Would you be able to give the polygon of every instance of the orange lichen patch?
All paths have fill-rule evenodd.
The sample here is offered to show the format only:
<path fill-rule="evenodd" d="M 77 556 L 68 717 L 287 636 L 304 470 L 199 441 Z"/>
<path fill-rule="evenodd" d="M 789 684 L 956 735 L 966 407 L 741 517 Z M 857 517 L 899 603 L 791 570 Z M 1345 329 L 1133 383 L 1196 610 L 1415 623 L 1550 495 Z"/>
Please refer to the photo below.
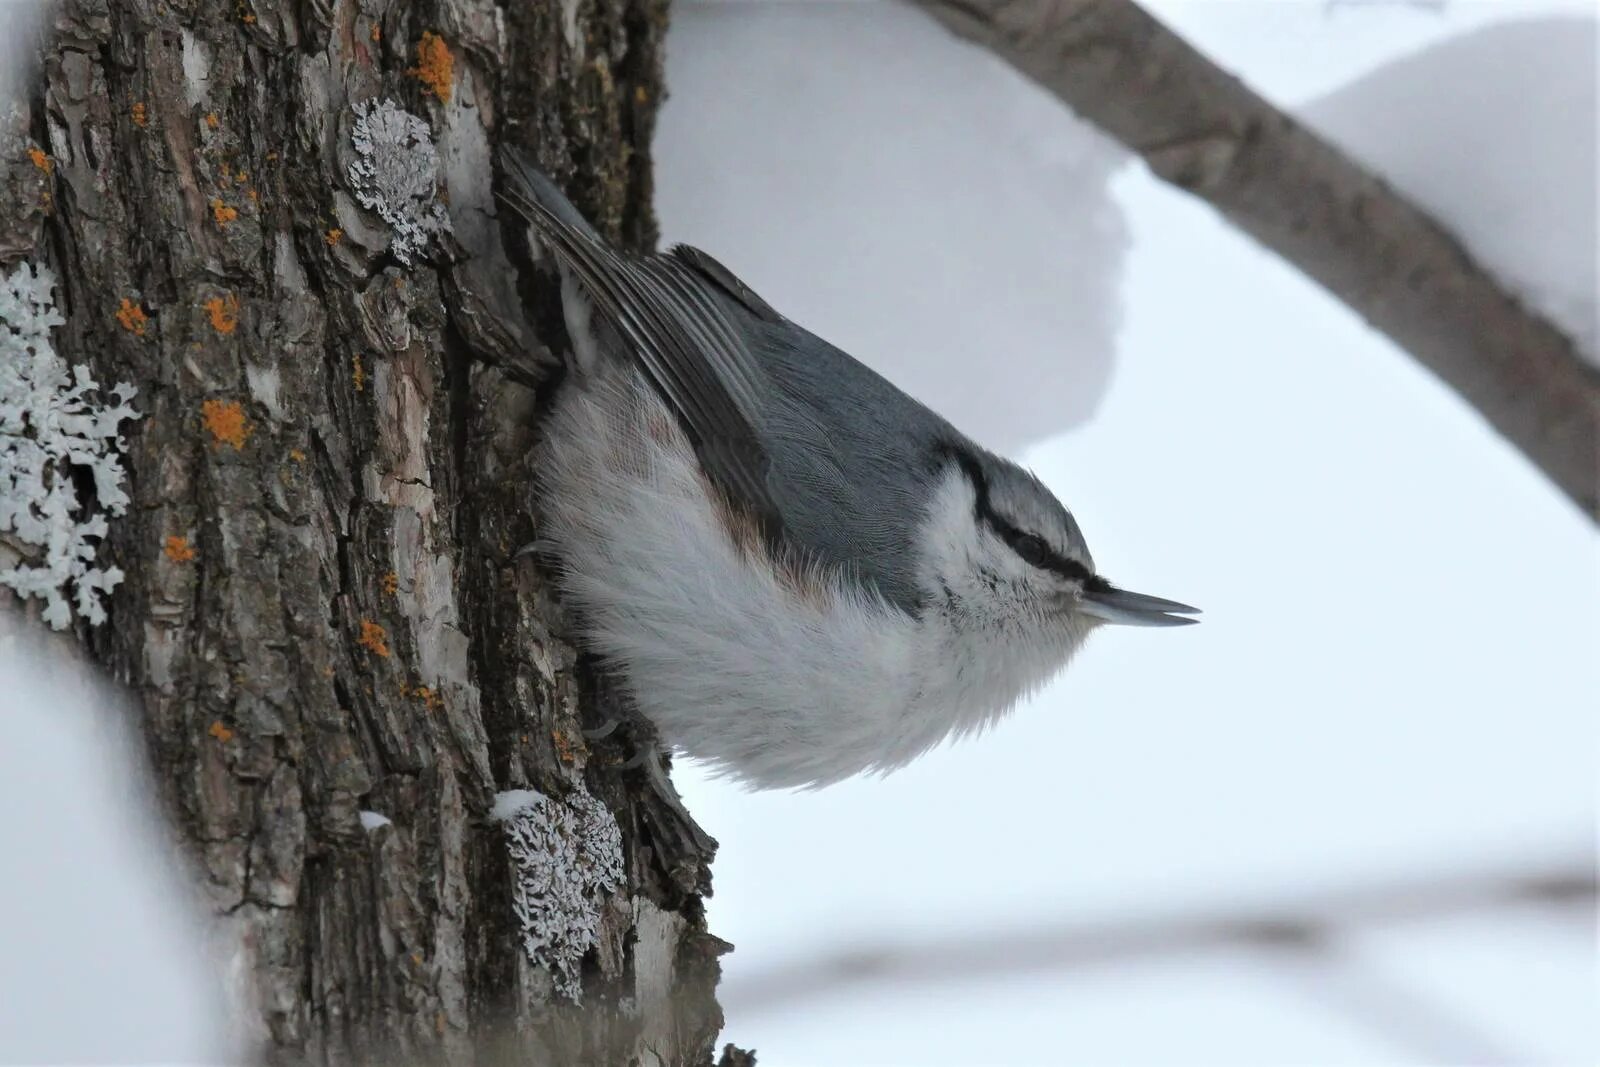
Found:
<path fill-rule="evenodd" d="M 246 190 L 246 194 L 253 203 L 258 201 L 258 195 L 257 190 L 252 187 Z"/>
<path fill-rule="evenodd" d="M 305 462 L 306 456 L 303 450 L 297 448 L 289 450 L 288 457 L 297 464 Z"/>
<path fill-rule="evenodd" d="M 354 387 L 357 392 L 363 392 L 366 379 L 366 373 L 362 364 L 359 354 L 354 354 L 352 357 L 353 368 L 352 373 L 352 379 Z"/>
<path fill-rule="evenodd" d="M 218 333 L 226 335 L 234 332 L 238 323 L 238 301 L 236 296 L 230 294 L 225 297 L 213 297 L 203 303 L 211 325 Z"/>
<path fill-rule="evenodd" d="M 330 247 L 338 245 L 342 239 L 344 232 L 341 228 L 335 227 L 326 231 L 324 238 L 326 244 Z"/>
<path fill-rule="evenodd" d="M 406 72 L 421 81 L 425 89 L 445 104 L 450 101 L 453 89 L 453 57 L 441 36 L 425 30 L 417 47 L 418 65 Z"/>
<path fill-rule="evenodd" d="M 49 175 L 53 170 L 54 162 L 47 153 L 37 147 L 30 147 L 27 154 L 34 166 Z"/>
<path fill-rule="evenodd" d="M 204 402 L 202 406 L 203 426 L 212 436 L 217 447 L 228 444 L 241 451 L 253 428 L 248 422 L 241 404 L 237 402 L 211 399 Z"/>
<path fill-rule="evenodd" d="M 187 539 L 181 536 L 173 535 L 166 538 L 163 551 L 167 558 L 176 563 L 184 563 L 193 561 L 198 555 Z"/>
<path fill-rule="evenodd" d="M 147 124 L 148 118 L 146 104 L 141 101 L 132 104 L 130 111 L 131 119 L 137 127 L 144 128 Z"/>
<path fill-rule="evenodd" d="M 370 32 L 370 40 L 375 43 L 381 41 L 381 25 L 377 23 L 374 23 Z"/>
<path fill-rule="evenodd" d="M 578 745 L 570 734 L 564 730 L 557 729 L 552 731 L 551 735 L 557 757 L 562 763 L 571 764 L 575 762 L 579 754 Z"/>
<path fill-rule="evenodd" d="M 425 708 L 431 712 L 437 712 L 443 709 L 443 701 L 441 695 L 427 686 L 419 686 L 412 690 L 412 695 L 418 698 L 423 704 Z"/>
<path fill-rule="evenodd" d="M 396 595 L 398 588 L 398 578 L 396 573 L 391 571 L 384 575 L 381 581 L 381 586 L 384 592 L 389 595 Z"/>
<path fill-rule="evenodd" d="M 220 198 L 214 198 L 211 203 L 211 207 L 214 218 L 219 226 L 225 226 L 238 218 L 238 210 L 224 203 Z"/>
<path fill-rule="evenodd" d="M 135 304 L 128 298 L 123 298 L 115 317 L 123 329 L 141 337 L 145 335 L 148 316 L 139 305 Z"/>
<path fill-rule="evenodd" d="M 205 117 L 205 122 L 208 128 L 215 130 L 219 128 L 220 122 L 218 115 L 214 112 L 208 112 Z"/>
<path fill-rule="evenodd" d="M 387 642 L 387 633 L 383 627 L 367 619 L 362 619 L 360 625 L 361 631 L 357 641 L 358 645 L 367 649 L 379 657 L 389 658 L 390 652 Z"/>
<path fill-rule="evenodd" d="M 215 720 L 207 730 L 208 734 L 220 742 L 225 743 L 231 740 L 234 736 L 234 732 L 219 720 Z"/>
<path fill-rule="evenodd" d="M 637 103 L 642 105 L 648 103 L 650 98 L 649 90 L 645 86 L 641 85 L 636 87 L 634 95 Z"/>

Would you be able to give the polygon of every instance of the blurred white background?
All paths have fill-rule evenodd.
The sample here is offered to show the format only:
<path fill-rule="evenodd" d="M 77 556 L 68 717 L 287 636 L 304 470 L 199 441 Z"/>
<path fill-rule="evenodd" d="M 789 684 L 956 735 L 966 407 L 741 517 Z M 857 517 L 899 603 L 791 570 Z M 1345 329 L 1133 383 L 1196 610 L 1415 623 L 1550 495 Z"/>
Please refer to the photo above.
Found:
<path fill-rule="evenodd" d="M 1066 675 L 986 736 L 942 748 L 900 773 L 806 794 L 749 794 L 679 763 L 687 804 L 721 843 L 709 921 L 737 950 L 724 960 L 728 1039 L 757 1049 L 763 1067 L 833 1064 L 1422 1063 L 1600 1061 L 1593 905 L 1500 899 L 1528 879 L 1566 872 L 1582 883 L 1594 864 L 1599 558 L 1591 526 L 1459 401 L 1353 314 L 1197 203 L 1157 182 L 998 61 L 951 38 L 914 10 L 885 3 L 680 3 L 675 10 L 657 155 L 663 241 L 690 240 L 722 258 L 774 304 L 1037 470 L 1075 511 L 1105 572 L 1131 586 L 1205 607 L 1202 627 L 1099 634 Z M 1273 102 L 1305 115 L 1447 219 L 1477 253 L 1576 333 L 1594 338 L 1594 7 L 1567 2 L 1328 3 L 1323 0 L 1164 0 L 1151 10 Z M 1315 921 L 1318 945 L 1273 948 L 1215 927 L 1240 916 Z"/>

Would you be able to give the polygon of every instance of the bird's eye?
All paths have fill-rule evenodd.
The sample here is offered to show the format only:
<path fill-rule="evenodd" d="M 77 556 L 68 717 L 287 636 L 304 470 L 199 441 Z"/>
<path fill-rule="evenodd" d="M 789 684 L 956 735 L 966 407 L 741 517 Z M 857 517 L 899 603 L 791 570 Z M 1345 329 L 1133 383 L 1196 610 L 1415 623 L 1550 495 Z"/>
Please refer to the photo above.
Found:
<path fill-rule="evenodd" d="M 1050 548 L 1042 538 L 1034 534 L 1021 534 L 1012 541 L 1012 546 L 1018 555 L 1026 562 L 1035 567 L 1045 567 L 1051 556 Z"/>

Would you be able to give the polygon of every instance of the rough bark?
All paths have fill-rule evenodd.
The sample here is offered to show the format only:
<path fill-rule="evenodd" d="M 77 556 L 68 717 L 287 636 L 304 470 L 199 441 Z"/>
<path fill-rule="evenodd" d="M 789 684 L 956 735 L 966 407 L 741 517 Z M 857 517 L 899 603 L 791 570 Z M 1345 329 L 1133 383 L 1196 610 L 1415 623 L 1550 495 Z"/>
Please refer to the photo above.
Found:
<path fill-rule="evenodd" d="M 1569 337 L 1523 305 L 1467 254 L 1447 230 L 1304 127 L 1256 95 L 1129 0 L 915 0 L 946 27 L 990 49 L 1141 156 L 1157 176 L 1206 200 L 1235 224 L 1324 286 L 1449 385 L 1592 519 L 1600 521 L 1600 371 L 1581 359 Z"/>
<path fill-rule="evenodd" d="M 126 572 L 102 627 L 79 626 L 94 655 L 137 694 L 163 798 L 234 938 L 263 1055 L 275 1062 L 709 1063 L 721 1016 L 713 996 L 722 944 L 704 928 L 710 852 L 623 763 L 626 745 L 583 739 L 607 700 L 569 642 L 538 560 L 517 550 L 536 538 L 527 456 L 541 408 L 536 382 L 564 340 L 549 279 L 535 273 L 493 208 L 493 146 L 525 145 L 605 230 L 640 248 L 654 241 L 648 142 L 659 97 L 666 0 L 601 0 L 497 4 L 492 0 L 66 0 L 19 130 L 8 130 L 0 172 L 0 269 L 26 259 L 55 269 L 63 315 L 56 346 L 104 383 L 135 383 L 140 420 L 124 426 L 132 503 L 100 551 Z M 581 1005 L 523 951 L 506 826 L 487 817 L 498 792 L 531 789 L 559 806 L 596 796 L 620 824 L 625 881 L 604 897 L 595 944 L 581 960 Z M 386 96 L 427 122 L 438 148 L 440 191 L 453 231 L 407 266 L 390 247 L 391 227 L 357 202 L 349 173 L 356 106 Z M 360 812 L 382 813 L 391 823 L 365 829 Z"/>

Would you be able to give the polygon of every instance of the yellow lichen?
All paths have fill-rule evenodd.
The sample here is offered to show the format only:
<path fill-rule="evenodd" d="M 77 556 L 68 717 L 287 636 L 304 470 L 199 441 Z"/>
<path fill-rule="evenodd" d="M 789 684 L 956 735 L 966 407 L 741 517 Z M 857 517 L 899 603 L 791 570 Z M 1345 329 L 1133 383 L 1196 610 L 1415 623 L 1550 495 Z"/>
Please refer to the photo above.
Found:
<path fill-rule="evenodd" d="M 219 296 L 208 299 L 203 304 L 211 325 L 218 333 L 226 335 L 235 332 L 238 322 L 238 299 L 232 293 L 225 297 Z"/>
<path fill-rule="evenodd" d="M 128 298 L 123 298 L 115 317 L 123 329 L 141 337 L 145 334 L 148 317 L 139 305 L 135 304 Z"/>
<path fill-rule="evenodd" d="M 325 242 L 329 247 L 333 247 L 339 244 L 344 234 L 341 228 L 335 227 L 326 231 L 324 238 Z"/>
<path fill-rule="evenodd" d="M 218 115 L 214 112 L 208 112 L 205 117 L 205 121 L 208 128 L 215 130 L 219 128 L 220 122 Z"/>
<path fill-rule="evenodd" d="M 381 581 L 381 586 L 384 592 L 389 595 L 396 595 L 398 588 L 398 578 L 396 573 L 392 571 L 384 575 Z"/>
<path fill-rule="evenodd" d="M 197 554 L 186 538 L 175 535 L 165 538 L 164 553 L 168 559 L 176 563 L 184 563 L 193 561 Z"/>
<path fill-rule="evenodd" d="M 220 226 L 224 226 L 237 219 L 238 215 L 237 209 L 225 204 L 220 198 L 214 198 L 211 203 L 212 212 L 216 222 Z"/>
<path fill-rule="evenodd" d="M 363 392 L 366 379 L 366 373 L 362 364 L 359 354 L 354 354 L 352 357 L 353 368 L 352 373 L 352 379 L 354 387 L 357 392 Z"/>
<path fill-rule="evenodd" d="M 358 645 L 367 649 L 379 657 L 386 658 L 390 655 L 386 630 L 378 624 L 363 618 L 360 623 L 361 632 L 357 640 Z"/>
<path fill-rule="evenodd" d="M 212 723 L 208 729 L 208 734 L 220 742 L 225 743 L 233 738 L 234 732 L 218 719 Z"/>
<path fill-rule="evenodd" d="M 578 744 L 567 731 L 560 729 L 552 730 L 551 735 L 556 754 L 559 761 L 566 764 L 571 764 L 575 762 L 578 756 Z"/>
<path fill-rule="evenodd" d="M 148 118 L 146 104 L 141 101 L 132 104 L 130 111 L 131 119 L 137 127 L 144 128 L 147 124 Z"/>
<path fill-rule="evenodd" d="M 427 91 L 444 103 L 450 102 L 453 88 L 453 58 L 443 38 L 430 31 L 425 31 L 417 48 L 418 64 L 407 72 L 417 78 Z"/>
<path fill-rule="evenodd" d="M 297 464 L 304 462 L 306 458 L 305 453 L 300 449 L 296 448 L 290 450 L 288 454 L 290 459 Z"/>
<path fill-rule="evenodd" d="M 230 445 L 241 452 L 247 439 L 253 430 L 247 419 L 241 404 L 237 402 L 212 399 L 202 403 L 202 419 L 204 428 L 212 435 L 214 445 L 219 448 L 225 444 Z"/>

